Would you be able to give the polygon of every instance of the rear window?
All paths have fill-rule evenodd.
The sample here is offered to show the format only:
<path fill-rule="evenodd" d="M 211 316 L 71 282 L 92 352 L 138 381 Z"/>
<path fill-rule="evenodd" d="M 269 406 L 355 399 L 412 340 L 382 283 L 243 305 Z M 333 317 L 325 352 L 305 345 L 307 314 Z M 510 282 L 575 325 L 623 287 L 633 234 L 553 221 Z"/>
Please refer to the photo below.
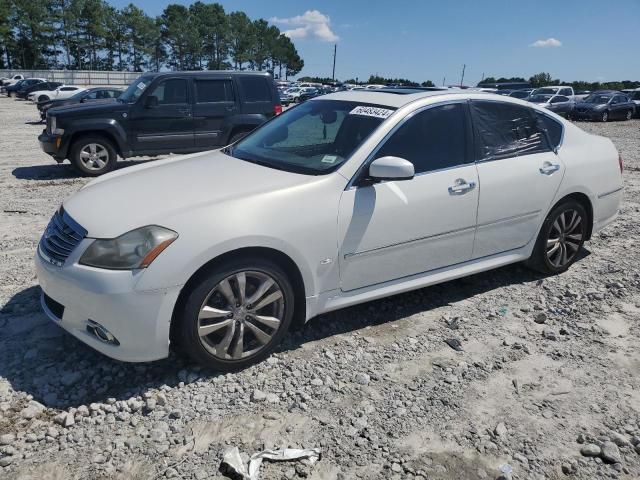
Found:
<path fill-rule="evenodd" d="M 235 101 L 233 89 L 233 83 L 229 80 L 195 80 L 196 94 L 196 103 L 233 102 Z"/>
<path fill-rule="evenodd" d="M 238 76 L 238 80 L 244 93 L 245 101 L 248 102 L 272 102 L 271 91 L 269 85 L 269 80 L 265 77 L 243 76 Z"/>
<path fill-rule="evenodd" d="M 543 128 L 547 130 L 552 147 L 554 148 L 558 147 L 562 139 L 563 131 L 563 127 L 560 123 L 548 116 L 541 112 L 536 112 L 537 117 Z"/>

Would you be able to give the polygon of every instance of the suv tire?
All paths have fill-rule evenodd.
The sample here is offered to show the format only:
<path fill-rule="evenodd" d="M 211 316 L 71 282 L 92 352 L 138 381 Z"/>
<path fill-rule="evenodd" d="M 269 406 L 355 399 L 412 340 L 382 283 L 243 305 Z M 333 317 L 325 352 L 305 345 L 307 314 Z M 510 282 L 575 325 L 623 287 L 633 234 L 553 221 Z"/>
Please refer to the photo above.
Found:
<path fill-rule="evenodd" d="M 527 266 L 544 274 L 556 274 L 566 271 L 576 260 L 587 236 L 587 229 L 588 215 L 583 205 L 575 200 L 567 199 L 556 206 L 548 215 L 542 225 L 531 257 L 526 261 Z"/>
<path fill-rule="evenodd" d="M 270 260 L 257 257 L 244 257 L 227 261 L 205 271 L 190 290 L 175 317 L 174 338 L 180 350 L 188 355 L 195 361 L 213 370 L 226 372 L 241 369 L 265 359 L 279 344 L 291 325 L 294 313 L 295 299 L 293 288 L 287 275 L 281 267 Z"/>
<path fill-rule="evenodd" d="M 85 176 L 99 176 L 112 170 L 115 166 L 117 159 L 117 154 L 112 142 L 104 137 L 97 135 L 87 135 L 79 138 L 72 144 L 70 159 L 73 166 Z"/>

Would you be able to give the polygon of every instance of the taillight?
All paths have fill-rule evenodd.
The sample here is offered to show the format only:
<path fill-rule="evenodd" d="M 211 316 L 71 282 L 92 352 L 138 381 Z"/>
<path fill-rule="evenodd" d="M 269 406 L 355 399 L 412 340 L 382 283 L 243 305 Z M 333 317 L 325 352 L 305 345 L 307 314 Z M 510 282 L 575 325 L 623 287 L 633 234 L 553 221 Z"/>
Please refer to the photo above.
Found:
<path fill-rule="evenodd" d="M 624 167 L 624 163 L 621 154 L 619 154 L 619 166 L 621 174 L 623 173 Z"/>
<path fill-rule="evenodd" d="M 283 109 L 281 104 L 277 104 L 275 105 L 275 109 L 274 111 L 275 115 L 278 115 L 282 113 Z"/>

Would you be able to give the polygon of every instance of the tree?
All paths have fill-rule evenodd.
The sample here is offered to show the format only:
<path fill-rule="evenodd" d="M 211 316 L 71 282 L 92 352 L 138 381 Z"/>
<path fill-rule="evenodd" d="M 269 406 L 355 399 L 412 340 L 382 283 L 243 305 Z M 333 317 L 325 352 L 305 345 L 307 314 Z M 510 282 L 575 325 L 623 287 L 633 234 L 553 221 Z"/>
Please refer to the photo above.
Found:
<path fill-rule="evenodd" d="M 545 87 L 543 86 L 551 85 L 553 82 L 551 75 L 548 73 L 543 72 L 533 75 L 529 80 L 530 85 L 534 88 Z"/>
<path fill-rule="evenodd" d="M 144 11 L 130 3 L 122 12 L 121 16 L 124 24 L 124 31 L 127 49 L 129 53 L 131 68 L 135 71 L 142 71 L 143 67 L 147 67 L 153 64 L 152 59 L 155 49 L 154 40 L 157 34 L 156 24 L 155 20 L 146 15 Z"/>
<path fill-rule="evenodd" d="M 230 28 L 229 19 L 225 13 L 224 9 L 219 3 L 207 4 L 198 1 L 190 6 L 189 10 L 197 29 L 198 35 L 202 43 L 202 53 L 207 62 L 207 68 L 216 70 L 220 70 L 228 66 L 226 60 L 229 54 L 230 46 Z"/>
<path fill-rule="evenodd" d="M 0 68 L 12 68 L 12 50 L 15 49 L 15 40 L 13 34 L 13 29 L 10 20 L 12 16 L 13 5 L 11 0 L 0 0 Z"/>
<path fill-rule="evenodd" d="M 430 80 L 428 80 L 423 82 L 422 82 L 421 86 L 424 87 L 435 87 L 435 83 Z"/>
<path fill-rule="evenodd" d="M 253 24 L 247 15 L 243 12 L 232 12 L 229 16 L 229 52 L 235 69 L 243 70 L 243 64 L 249 61 L 251 53 L 254 36 Z"/>

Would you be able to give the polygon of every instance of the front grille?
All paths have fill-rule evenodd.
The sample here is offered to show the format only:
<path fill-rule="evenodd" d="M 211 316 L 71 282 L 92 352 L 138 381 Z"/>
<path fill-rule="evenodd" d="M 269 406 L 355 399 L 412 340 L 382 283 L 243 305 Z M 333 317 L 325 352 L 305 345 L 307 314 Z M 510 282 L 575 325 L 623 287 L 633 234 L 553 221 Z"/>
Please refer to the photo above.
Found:
<path fill-rule="evenodd" d="M 39 249 L 43 257 L 51 263 L 58 266 L 62 266 L 68 257 L 79 243 L 86 236 L 87 231 L 76 222 L 65 212 L 62 207 L 54 215 L 48 225 L 40 241 Z"/>
<path fill-rule="evenodd" d="M 58 319 L 62 319 L 64 312 L 65 307 L 61 304 L 50 297 L 45 293 L 43 293 L 43 300 L 45 305 L 50 312 Z"/>

